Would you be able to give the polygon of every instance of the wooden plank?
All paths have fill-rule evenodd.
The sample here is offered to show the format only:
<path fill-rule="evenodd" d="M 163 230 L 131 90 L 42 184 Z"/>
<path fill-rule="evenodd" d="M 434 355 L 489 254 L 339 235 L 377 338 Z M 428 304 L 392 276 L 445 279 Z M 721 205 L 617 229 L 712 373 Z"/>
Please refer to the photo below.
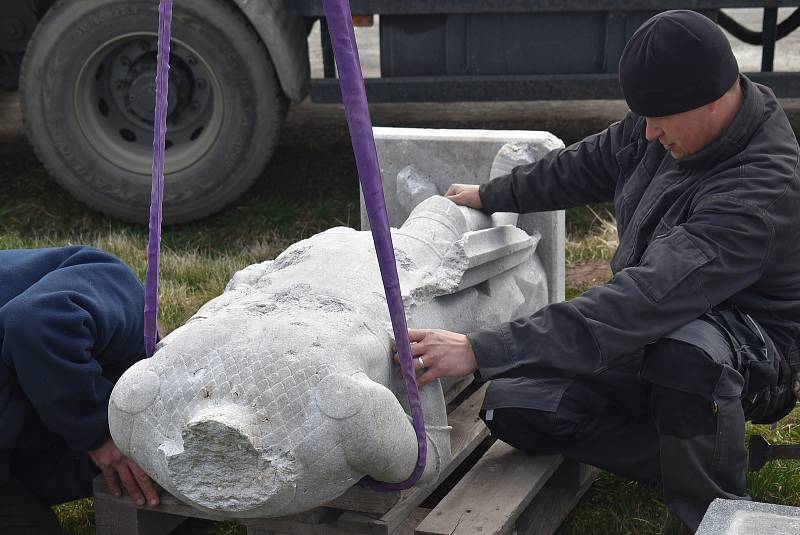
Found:
<path fill-rule="evenodd" d="M 384 514 L 381 518 L 362 514 L 337 511 L 330 507 L 321 507 L 299 515 L 277 519 L 258 519 L 242 521 L 248 528 L 248 533 L 258 534 L 275 533 L 321 535 L 337 535 L 341 533 L 354 533 L 374 535 L 387 535 L 396 531 L 403 526 L 408 527 L 409 518 L 413 517 L 420 504 L 428 497 L 489 434 L 478 413 L 483 401 L 486 385 L 482 385 L 448 415 L 448 423 L 452 427 L 451 436 L 452 461 L 442 472 L 436 483 L 423 487 L 417 487 L 396 493 L 378 493 L 359 487 L 351 490 L 350 500 L 363 499 L 369 502 L 358 505 L 353 501 L 350 507 L 371 510 L 376 514 Z M 180 502 L 166 492 L 162 497 L 162 504 L 152 510 L 174 515 L 214 520 L 222 520 L 222 516 L 195 509 Z M 327 515 L 332 511 L 341 516 L 336 520 L 330 520 Z M 471 380 L 460 382 L 459 392 L 470 384 Z M 137 510 L 135 504 L 129 502 L 129 506 Z M 116 499 L 105 491 L 108 498 Z M 137 509 L 152 509 L 146 506 Z M 391 504 L 391 508 L 387 510 L 387 504 Z"/>
<path fill-rule="evenodd" d="M 564 459 L 559 455 L 530 456 L 498 440 L 491 448 L 420 524 L 415 533 L 419 535 L 434 535 L 503 534 L 512 530 L 518 517 L 555 472 Z"/>
<path fill-rule="evenodd" d="M 284 518 L 278 518 L 276 519 L 259 519 L 255 521 L 244 520 L 240 522 L 247 527 L 247 535 L 349 535 L 349 532 L 341 530 L 335 523 L 318 523 L 320 524 L 298 522 Z"/>
<path fill-rule="evenodd" d="M 474 382 L 474 375 L 468 375 L 450 384 L 446 392 L 444 392 L 445 403 L 448 404 L 466 389 L 470 385 Z"/>
<path fill-rule="evenodd" d="M 353 486 L 342 495 L 324 504 L 328 507 L 349 511 L 377 514 L 384 514 L 400 501 L 402 495 L 401 491 L 379 492 L 360 486 Z"/>
<path fill-rule="evenodd" d="M 435 490 L 438 483 L 444 481 L 455 469 L 489 434 L 488 429 L 478 415 L 483 402 L 487 385 L 483 385 L 448 416 L 448 423 L 452 426 L 451 441 L 452 462 L 444 469 L 436 484 L 425 487 L 416 487 L 407 491 L 396 506 L 380 519 L 390 527 L 390 533 L 394 531 L 415 508 L 428 496 Z"/>
<path fill-rule="evenodd" d="M 123 508 L 127 507 L 141 511 L 147 511 L 157 513 L 162 513 L 189 518 L 198 518 L 210 520 L 226 520 L 225 516 L 221 514 L 216 514 L 205 511 L 198 510 L 183 503 L 169 493 L 163 492 L 160 496 L 160 505 L 153 507 L 147 505 L 137 506 L 127 494 L 118 498 L 110 494 L 104 481 L 101 475 L 96 477 L 93 483 L 93 491 L 95 499 L 99 497 L 103 500 L 103 505 L 112 505 L 117 508 Z"/>
<path fill-rule="evenodd" d="M 125 503 L 109 494 L 95 496 L 93 504 L 95 515 L 95 531 L 97 535 L 167 535 L 187 519 L 183 516 L 179 516 L 153 511 L 138 510 L 128 496 L 122 498 L 131 503 Z"/>
<path fill-rule="evenodd" d="M 324 506 L 343 510 L 374 514 L 385 514 L 402 499 L 403 495 L 402 491 L 390 492 L 377 492 L 367 488 L 356 485 L 347 490 L 344 494 L 326 503 Z M 455 381 L 450 384 L 445 395 L 445 402 L 449 403 L 474 382 L 474 378 L 470 375 Z"/>
<path fill-rule="evenodd" d="M 348 533 L 354 533 L 353 529 L 360 534 L 365 526 L 372 526 L 375 534 L 385 532 L 385 526 L 377 522 L 370 525 L 370 518 L 366 518 L 362 515 L 352 512 L 347 512 L 342 515 L 337 523 L 338 527 Z M 392 535 L 413 535 L 414 530 L 421 520 L 425 518 L 430 513 L 431 509 L 420 507 L 413 509 L 403 522 L 392 532 Z"/>
<path fill-rule="evenodd" d="M 407 518 L 391 535 L 413 535 L 415 529 L 420 522 L 430 513 L 431 509 L 420 507 L 416 507 Z"/>
<path fill-rule="evenodd" d="M 451 434 L 451 449 L 453 460 L 441 473 L 437 483 L 424 487 L 416 487 L 402 492 L 400 501 L 389 511 L 378 519 L 361 516 L 358 521 L 348 522 L 348 527 L 353 533 L 364 534 L 387 534 L 394 533 L 414 510 L 435 490 L 439 483 L 445 480 L 458 466 L 489 434 L 488 430 L 478 415 L 485 393 L 487 384 L 482 386 L 448 415 L 448 423 L 453 428 Z"/>
<path fill-rule="evenodd" d="M 94 495 L 93 506 L 95 513 L 96 535 L 165 535 L 186 520 L 187 514 L 176 514 L 169 506 L 169 499 L 176 501 L 171 495 L 167 494 L 161 499 L 167 501 L 167 507 L 161 507 L 137 506 L 129 496 L 125 495 L 118 498 L 110 494 L 102 476 L 97 476 L 93 482 Z"/>
<path fill-rule="evenodd" d="M 451 449 L 453 461 L 448 468 L 446 475 L 440 476 L 439 481 L 443 481 L 461 460 L 467 457 L 483 439 L 489 435 L 488 429 L 478 415 L 483 402 L 487 385 L 483 384 L 480 388 L 448 415 L 448 424 L 452 427 L 451 436 Z"/>
<path fill-rule="evenodd" d="M 577 463 L 573 461 L 565 461 L 559 470 L 562 474 L 557 473 L 547 485 L 537 495 L 528 507 L 520 516 L 516 524 L 516 530 L 519 535 L 553 535 L 590 487 L 600 473 L 598 469 Z M 579 468 L 577 472 L 582 476 L 577 485 L 572 487 L 559 486 L 560 481 L 572 479 L 576 470 L 574 468 L 577 464 Z"/>

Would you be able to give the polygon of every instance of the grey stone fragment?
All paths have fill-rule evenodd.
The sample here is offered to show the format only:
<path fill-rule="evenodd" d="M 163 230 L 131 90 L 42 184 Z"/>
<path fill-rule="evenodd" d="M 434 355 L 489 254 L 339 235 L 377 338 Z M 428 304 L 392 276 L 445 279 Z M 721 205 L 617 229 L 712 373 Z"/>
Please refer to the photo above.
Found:
<path fill-rule="evenodd" d="M 510 174 L 515 167 L 533 163 L 541 158 L 544 154 L 542 144 L 537 142 L 515 141 L 504 144 L 498 151 L 493 161 L 489 174 L 490 180 L 505 175 Z M 495 226 L 507 224 L 516 225 L 518 220 L 518 214 L 499 212 L 492 214 L 492 220 Z"/>
<path fill-rule="evenodd" d="M 428 177 L 437 191 L 443 194 L 452 183 L 480 184 L 507 170 L 516 162 L 536 161 L 552 150 L 564 146 L 562 141 L 548 132 L 534 131 L 502 131 L 459 129 L 428 129 L 376 127 L 374 131 L 390 224 L 397 227 L 408 217 L 410 210 L 397 196 L 402 187 L 398 182 L 398 177 L 403 169 L 411 167 L 415 170 L 415 178 Z M 537 232 L 542 236 L 536 249 L 547 274 L 550 302 L 562 301 L 564 297 L 564 253 L 565 239 L 563 210 L 521 215 L 518 226 L 530 234 Z M 361 212 L 361 229 L 370 229 L 362 197 Z M 510 221 L 501 219 L 494 224 Z"/>
<path fill-rule="evenodd" d="M 422 175 L 417 169 L 412 166 L 408 166 L 398 173 L 397 186 L 397 198 L 403 209 L 409 213 L 420 203 L 427 198 L 436 195 L 440 194 L 436 187 L 432 182 L 430 177 Z"/>
<path fill-rule="evenodd" d="M 238 518 L 283 516 L 311 509 L 340 495 L 365 475 L 389 482 L 404 481 L 412 471 L 417 457 L 417 442 L 408 414 L 405 388 L 397 366 L 392 363 L 392 332 L 371 233 L 336 227 L 292 245 L 273 261 L 249 266 L 234 275 L 223 294 L 206 304 L 185 324 L 164 339 L 153 357 L 135 364 L 116 384 L 109 407 L 109 424 L 114 441 L 172 495 L 201 510 Z M 415 208 L 401 228 L 392 230 L 401 290 L 409 327 L 443 328 L 464 332 L 529 315 L 548 302 L 545 271 L 536 253 L 538 238 L 514 227 L 493 227 L 489 216 L 434 195 Z M 438 381 L 420 389 L 428 446 L 428 462 L 420 484 L 432 484 L 450 460 L 449 431 L 442 388 Z"/>
<path fill-rule="evenodd" d="M 696 533 L 698 535 L 800 535 L 800 508 L 756 502 L 746 501 L 715 499 L 709 507 Z"/>

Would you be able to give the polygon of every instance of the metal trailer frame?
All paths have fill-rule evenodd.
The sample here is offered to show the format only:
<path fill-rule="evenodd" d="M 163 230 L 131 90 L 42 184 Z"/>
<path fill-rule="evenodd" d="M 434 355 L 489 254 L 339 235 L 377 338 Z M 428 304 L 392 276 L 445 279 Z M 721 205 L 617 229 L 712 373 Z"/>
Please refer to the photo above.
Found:
<path fill-rule="evenodd" d="M 800 8 L 779 25 L 777 21 L 778 7 L 800 7 L 800 1 L 761 0 L 439 0 L 350 0 L 353 15 L 416 15 L 605 12 L 607 36 L 621 13 L 636 11 L 660 11 L 670 9 L 690 9 L 700 11 L 717 11 L 717 23 L 743 42 L 762 45 L 762 64 L 760 72 L 747 74 L 755 81 L 770 86 L 778 97 L 800 97 L 800 71 L 773 72 L 776 41 L 790 33 L 800 25 Z M 371 102 L 525 101 L 536 100 L 622 99 L 616 72 L 616 65 L 611 65 L 605 73 L 569 74 L 384 77 L 366 79 L 367 96 Z M 321 43 L 325 78 L 311 80 L 311 97 L 313 102 L 328 103 L 341 101 L 329 34 L 323 17 L 321 18 Z M 764 8 L 762 32 L 756 32 L 746 29 L 719 9 L 726 8 Z M 307 17 L 322 17 L 323 12 L 321 0 L 292 0 L 285 5 L 291 14 Z"/>

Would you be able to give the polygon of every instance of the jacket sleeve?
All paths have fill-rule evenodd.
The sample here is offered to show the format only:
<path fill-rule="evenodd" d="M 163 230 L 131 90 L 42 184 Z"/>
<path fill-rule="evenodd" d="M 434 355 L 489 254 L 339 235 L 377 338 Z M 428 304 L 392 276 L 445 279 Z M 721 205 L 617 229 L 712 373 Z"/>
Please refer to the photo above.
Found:
<path fill-rule="evenodd" d="M 615 123 L 605 130 L 563 149 L 551 151 L 538 161 L 528 165 L 518 166 L 508 175 L 502 176 L 481 185 L 480 195 L 484 213 L 507 212 L 523 213 L 556 210 L 598 202 L 613 201 L 619 170 L 616 155 L 627 143 L 639 117 L 629 112 L 622 121 Z"/>
<path fill-rule="evenodd" d="M 48 273 L 0 309 L 0 358 L 16 375 L 19 385 L 46 426 L 64 439 L 71 448 L 77 451 L 87 451 L 99 447 L 109 437 L 107 407 L 113 383 L 103 376 L 103 366 L 116 364 L 125 359 L 140 358 L 143 351 L 143 288 L 131 270 L 112 255 L 84 247 L 56 269 Z"/>
<path fill-rule="evenodd" d="M 546 306 L 532 316 L 468 335 L 475 351 L 481 374 L 485 378 L 512 373 L 523 373 L 517 368 L 528 367 L 557 369 L 566 374 L 592 373 L 616 363 L 700 315 L 759 280 L 774 241 L 774 230 L 765 214 L 759 209 L 731 196 L 717 195 L 704 198 L 687 221 L 653 240 L 645 251 L 638 265 L 621 270 L 607 284 L 590 289 L 574 300 Z"/>

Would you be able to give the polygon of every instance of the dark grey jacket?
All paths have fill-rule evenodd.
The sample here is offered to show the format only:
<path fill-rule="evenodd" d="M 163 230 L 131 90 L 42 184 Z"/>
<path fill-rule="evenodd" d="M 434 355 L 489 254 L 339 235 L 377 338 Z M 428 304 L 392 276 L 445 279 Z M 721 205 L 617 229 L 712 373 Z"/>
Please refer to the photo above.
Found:
<path fill-rule="evenodd" d="M 484 211 L 537 212 L 614 200 L 620 244 L 611 262 L 614 278 L 570 301 L 549 305 L 532 316 L 469 334 L 483 378 L 497 378 L 487 395 L 486 408 L 514 406 L 554 411 L 566 384 L 563 377 L 598 373 L 642 353 L 643 347 L 720 304 L 733 303 L 762 323 L 786 358 L 800 359 L 800 178 L 798 174 L 799 147 L 788 120 L 771 90 L 741 77 L 744 104 L 725 135 L 694 155 L 675 161 L 658 141 L 645 141 L 645 119 L 632 113 L 606 130 L 562 150 L 552 152 L 537 163 L 517 168 L 509 175 L 480 186 Z"/>

